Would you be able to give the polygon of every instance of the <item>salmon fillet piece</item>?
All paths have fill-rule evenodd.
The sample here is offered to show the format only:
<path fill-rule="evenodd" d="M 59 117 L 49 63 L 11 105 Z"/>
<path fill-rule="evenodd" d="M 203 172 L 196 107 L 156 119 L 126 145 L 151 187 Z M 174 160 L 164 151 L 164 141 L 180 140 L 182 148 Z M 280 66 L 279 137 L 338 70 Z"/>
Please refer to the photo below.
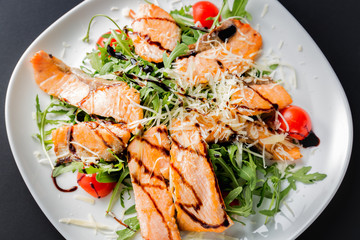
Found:
<path fill-rule="evenodd" d="M 174 240 L 181 239 L 175 218 L 175 208 L 168 185 L 169 178 L 170 150 L 170 141 L 168 137 L 166 126 L 160 126 L 149 129 L 142 137 L 136 137 L 129 145 L 128 150 L 129 156 L 128 165 L 130 170 L 130 174 L 134 190 L 136 207 L 140 224 L 141 234 L 144 239 L 159 240 L 173 239 Z"/>
<path fill-rule="evenodd" d="M 283 141 L 272 144 L 264 144 L 264 140 L 275 135 L 276 134 L 265 125 L 258 122 L 247 123 L 247 127 L 248 137 L 253 141 L 258 141 L 258 145 L 260 149 L 265 148 L 266 151 L 272 154 L 275 160 L 294 160 L 302 158 L 301 151 L 300 153 L 300 148 L 285 139 Z"/>
<path fill-rule="evenodd" d="M 234 108 L 236 113 L 245 115 L 250 116 L 272 111 L 276 109 L 282 109 L 291 104 L 292 102 L 292 98 L 285 89 L 280 85 L 272 83 L 268 84 L 261 84 L 245 85 L 231 96 L 230 103 L 231 107 Z"/>
<path fill-rule="evenodd" d="M 174 189 L 173 195 L 177 212 L 177 221 L 180 229 L 185 231 L 212 232 L 221 232 L 230 227 L 233 223 L 225 211 L 225 207 L 218 185 L 217 181 L 207 150 L 207 145 L 200 133 L 198 124 L 194 124 L 192 128 L 188 128 L 181 130 L 171 130 L 171 135 L 172 141 L 170 154 L 171 156 L 171 182 Z M 172 128 L 178 129 L 182 124 L 179 120 L 173 123 Z"/>
<path fill-rule="evenodd" d="M 241 21 L 233 19 L 229 19 L 213 30 L 209 33 L 202 36 L 197 43 L 191 46 L 193 53 L 197 53 L 196 56 L 191 56 L 187 58 L 182 58 L 176 61 L 175 66 L 175 71 L 191 85 L 207 84 L 209 77 L 214 77 L 218 71 L 224 72 L 227 71 L 230 73 L 240 75 L 250 68 L 262 45 L 262 36 L 248 24 L 242 23 Z"/>
<path fill-rule="evenodd" d="M 153 4 L 140 4 L 138 11 L 135 15 L 133 23 L 132 22 L 133 33 L 129 34 L 129 36 L 133 41 L 135 48 L 135 52 L 147 61 L 156 62 L 162 62 L 163 52 L 170 53 L 175 48 L 181 37 L 181 31 L 174 20 L 168 12 Z"/>
<path fill-rule="evenodd" d="M 43 51 L 39 51 L 33 56 L 31 60 L 33 67 L 36 82 L 42 90 L 51 95 L 67 102 L 72 105 L 77 106 L 89 114 L 93 114 L 105 117 L 111 117 L 120 122 L 130 123 L 143 118 L 143 109 L 139 107 L 140 101 L 140 93 L 135 89 L 128 86 L 125 82 L 117 81 L 110 81 L 103 79 L 90 77 L 78 69 L 72 69 L 65 64 L 60 60 L 49 54 Z"/>
<path fill-rule="evenodd" d="M 88 160 L 92 161 L 102 159 L 106 161 L 115 161 L 116 159 L 108 149 L 110 149 L 113 153 L 118 154 L 124 151 L 131 136 L 130 132 L 124 124 L 114 124 L 110 122 L 100 121 L 95 122 L 84 122 L 70 126 L 63 126 L 52 131 L 52 138 L 54 145 L 54 150 L 57 157 L 57 163 L 65 163 L 73 161 Z"/>

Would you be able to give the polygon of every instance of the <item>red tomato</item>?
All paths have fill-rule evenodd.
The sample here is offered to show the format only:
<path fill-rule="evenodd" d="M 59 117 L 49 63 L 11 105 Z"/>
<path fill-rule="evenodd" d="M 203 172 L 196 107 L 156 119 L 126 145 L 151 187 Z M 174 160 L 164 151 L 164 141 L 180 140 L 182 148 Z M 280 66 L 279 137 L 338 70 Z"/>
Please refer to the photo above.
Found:
<path fill-rule="evenodd" d="M 297 106 L 295 106 L 291 105 L 281 110 L 280 112 L 283 116 L 288 125 L 289 129 L 288 130 L 289 135 L 294 138 L 300 140 L 302 140 L 308 136 L 312 128 L 311 120 L 309 114 L 303 109 Z M 280 116 L 279 119 L 281 126 L 280 124 L 280 129 L 284 131 L 286 131 L 287 130 L 287 126 L 284 121 Z"/>
<path fill-rule="evenodd" d="M 193 15 L 194 21 L 195 23 L 199 21 L 203 27 L 209 28 L 212 26 L 213 22 L 213 20 L 205 20 L 210 17 L 215 17 L 218 15 L 219 11 L 217 7 L 212 3 L 207 1 L 200 1 L 196 3 L 195 3 L 192 8 L 193 8 Z"/>
<path fill-rule="evenodd" d="M 96 44 L 96 48 L 98 48 L 98 46 L 103 47 L 104 47 L 105 44 L 108 40 L 109 39 L 102 36 L 106 35 L 111 34 L 110 30 L 109 32 L 107 32 L 100 36 L 101 37 L 97 40 Z M 111 46 L 113 46 L 113 43 L 117 41 L 113 38 L 112 40 L 111 38 L 110 45 Z M 115 31 L 119 33 L 121 33 L 121 31 L 117 29 Z"/>
<path fill-rule="evenodd" d="M 87 192 L 94 197 L 99 198 L 105 197 L 106 196 L 112 191 L 116 184 L 116 182 L 108 183 L 101 183 L 96 180 L 96 173 L 94 174 L 87 174 L 81 173 L 79 172 L 77 176 L 77 181 L 80 187 L 81 187 Z"/>

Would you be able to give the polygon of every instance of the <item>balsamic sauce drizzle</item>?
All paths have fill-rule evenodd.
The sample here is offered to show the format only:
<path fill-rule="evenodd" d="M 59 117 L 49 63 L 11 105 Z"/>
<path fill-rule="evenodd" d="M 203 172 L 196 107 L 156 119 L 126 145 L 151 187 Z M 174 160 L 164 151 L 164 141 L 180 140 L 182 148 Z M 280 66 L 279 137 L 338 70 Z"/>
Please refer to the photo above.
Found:
<path fill-rule="evenodd" d="M 55 186 L 59 191 L 64 192 L 72 192 L 76 190 L 77 190 L 78 187 L 76 186 L 71 187 L 73 188 L 65 189 L 61 188 L 57 183 L 56 178 L 55 176 L 54 178 L 51 172 L 51 177 Z"/>
<path fill-rule="evenodd" d="M 183 184 L 190 189 L 193 193 L 197 201 L 196 205 L 191 204 L 187 204 L 176 201 L 175 203 L 195 222 L 199 223 L 202 227 L 207 228 L 218 228 L 223 226 L 225 227 L 229 226 L 230 223 L 227 216 L 225 209 L 225 205 L 221 196 L 221 193 L 218 184 L 217 178 L 215 177 L 215 173 L 207 151 L 207 145 L 205 141 L 201 140 L 200 144 L 202 144 L 205 152 L 204 154 L 199 153 L 198 151 L 191 148 L 187 148 L 183 146 L 177 141 L 172 137 L 172 142 L 181 150 L 185 151 L 189 151 L 195 153 L 201 157 L 205 158 L 211 170 L 215 180 L 215 185 L 216 191 L 221 203 L 221 207 L 223 210 L 223 222 L 218 224 L 209 224 L 204 221 L 188 210 L 191 206 L 197 213 L 203 204 L 192 185 L 188 183 L 184 177 L 180 172 L 174 165 L 173 163 L 170 164 L 171 168 L 178 174 Z M 200 127 L 198 123 L 196 123 L 195 126 L 201 135 L 199 127 Z"/>

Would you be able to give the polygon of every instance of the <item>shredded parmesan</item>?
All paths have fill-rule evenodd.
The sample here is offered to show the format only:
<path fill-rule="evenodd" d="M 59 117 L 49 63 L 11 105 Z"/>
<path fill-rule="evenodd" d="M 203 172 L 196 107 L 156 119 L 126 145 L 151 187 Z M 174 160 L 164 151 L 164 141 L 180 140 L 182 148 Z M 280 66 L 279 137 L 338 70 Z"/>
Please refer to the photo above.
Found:
<path fill-rule="evenodd" d="M 75 194 L 74 199 L 82 201 L 93 205 L 95 202 L 96 201 L 92 198 L 82 195 L 76 195 Z"/>
<path fill-rule="evenodd" d="M 59 219 L 59 222 L 62 223 L 74 225 L 87 228 L 91 228 L 97 230 L 113 231 L 117 228 L 116 227 L 107 225 L 100 223 L 96 222 L 92 217 L 91 218 L 89 214 L 89 220 L 76 219 L 72 218 L 63 218 Z"/>
<path fill-rule="evenodd" d="M 279 142 L 281 142 L 285 140 L 285 134 L 277 134 L 261 139 L 260 140 L 261 143 L 266 145 L 267 144 L 275 144 Z"/>
<path fill-rule="evenodd" d="M 269 7 L 269 5 L 268 4 L 265 4 L 263 10 L 261 14 L 261 18 L 262 18 L 267 14 Z"/>

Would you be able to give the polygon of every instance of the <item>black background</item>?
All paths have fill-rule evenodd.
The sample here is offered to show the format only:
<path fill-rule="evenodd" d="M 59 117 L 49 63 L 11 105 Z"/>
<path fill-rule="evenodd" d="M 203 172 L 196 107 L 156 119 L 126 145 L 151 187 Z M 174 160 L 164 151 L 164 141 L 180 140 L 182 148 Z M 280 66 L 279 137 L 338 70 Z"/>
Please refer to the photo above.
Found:
<path fill-rule="evenodd" d="M 348 98 L 352 112 L 354 127 L 354 139 L 352 155 L 348 170 L 340 188 L 333 199 L 325 210 L 317 219 L 298 239 L 359 239 L 360 195 L 360 177 L 357 173 L 360 168 L 359 134 L 360 107 L 358 106 L 360 98 L 359 86 L 360 78 L 359 74 L 360 66 L 360 1 L 354 0 L 279 0 L 289 10 L 312 37 L 326 56 L 339 78 Z M 64 1 L 54 0 L 0 0 L 0 97 L 0 104 L 1 112 L 4 113 L 4 108 L 6 91 L 11 74 L 17 62 L 23 53 L 36 37 L 56 20 L 82 1 L 68 0 Z M 1 134 L 0 143 L 1 156 L 0 161 L 0 239 L 7 239 L 64 239 L 51 224 L 35 202 L 21 177 L 14 160 L 7 140 L 4 117 L 0 121 Z"/>

